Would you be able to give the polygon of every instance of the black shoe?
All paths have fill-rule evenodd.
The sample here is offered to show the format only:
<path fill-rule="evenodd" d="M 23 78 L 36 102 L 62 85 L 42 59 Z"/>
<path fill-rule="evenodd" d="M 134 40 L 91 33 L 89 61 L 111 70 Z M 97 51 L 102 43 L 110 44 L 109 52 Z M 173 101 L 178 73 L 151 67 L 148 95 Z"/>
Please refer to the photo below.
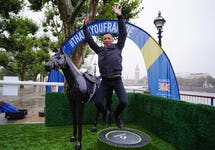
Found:
<path fill-rule="evenodd" d="M 96 126 L 93 126 L 91 130 L 91 132 L 96 132 L 97 130 Z"/>
<path fill-rule="evenodd" d="M 123 123 L 119 116 L 115 116 L 114 119 L 115 117 L 116 124 L 118 128 L 123 128 Z"/>

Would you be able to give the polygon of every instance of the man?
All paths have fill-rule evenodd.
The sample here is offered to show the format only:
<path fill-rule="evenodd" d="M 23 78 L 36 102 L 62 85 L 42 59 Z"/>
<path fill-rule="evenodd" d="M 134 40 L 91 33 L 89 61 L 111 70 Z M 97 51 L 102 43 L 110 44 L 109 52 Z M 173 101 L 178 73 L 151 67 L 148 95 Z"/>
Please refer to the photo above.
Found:
<path fill-rule="evenodd" d="M 85 36 L 85 38 L 90 47 L 94 50 L 97 55 L 98 53 L 98 62 L 100 74 L 102 78 L 102 81 L 95 98 L 95 104 L 98 109 L 102 112 L 103 116 L 103 122 L 106 122 L 106 120 L 110 114 L 110 113 L 103 105 L 102 101 L 111 90 L 114 90 L 119 99 L 119 103 L 114 113 L 114 117 L 117 125 L 120 128 L 124 127 L 123 126 L 122 120 L 120 119 L 120 115 L 126 106 L 127 104 L 127 99 L 126 94 L 122 80 L 121 76 L 122 68 L 122 50 L 124 46 L 127 34 L 124 19 L 120 8 L 114 6 L 113 5 L 112 10 L 117 16 L 118 20 L 118 27 L 119 31 L 118 40 L 116 44 L 113 44 L 113 36 L 109 33 L 105 33 L 103 36 L 102 41 L 104 46 L 98 46 L 93 39 L 89 32 L 87 28 L 87 24 L 89 23 L 89 18 L 85 18 L 84 21 L 83 31 Z"/>

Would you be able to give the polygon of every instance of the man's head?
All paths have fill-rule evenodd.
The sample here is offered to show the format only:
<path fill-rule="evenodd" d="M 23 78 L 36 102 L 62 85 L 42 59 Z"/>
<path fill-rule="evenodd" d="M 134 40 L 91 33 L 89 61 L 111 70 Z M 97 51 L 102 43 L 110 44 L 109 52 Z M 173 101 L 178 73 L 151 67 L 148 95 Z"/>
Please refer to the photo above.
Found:
<path fill-rule="evenodd" d="M 102 41 L 105 47 L 109 47 L 108 46 L 112 45 L 113 41 L 113 37 L 111 33 L 105 33 L 103 36 Z"/>

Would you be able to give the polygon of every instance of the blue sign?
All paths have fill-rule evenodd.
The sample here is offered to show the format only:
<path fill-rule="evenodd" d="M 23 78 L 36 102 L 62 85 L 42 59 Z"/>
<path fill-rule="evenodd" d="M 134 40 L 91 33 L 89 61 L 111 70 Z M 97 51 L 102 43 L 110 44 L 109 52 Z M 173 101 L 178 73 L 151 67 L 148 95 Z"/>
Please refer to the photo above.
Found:
<path fill-rule="evenodd" d="M 51 71 L 49 74 L 47 83 L 48 82 L 64 82 L 64 77 L 63 73 L 61 73 L 58 69 L 54 69 L 52 70 Z M 46 86 L 46 92 L 63 92 L 63 86 L 57 86 L 54 85 L 50 86 Z"/>

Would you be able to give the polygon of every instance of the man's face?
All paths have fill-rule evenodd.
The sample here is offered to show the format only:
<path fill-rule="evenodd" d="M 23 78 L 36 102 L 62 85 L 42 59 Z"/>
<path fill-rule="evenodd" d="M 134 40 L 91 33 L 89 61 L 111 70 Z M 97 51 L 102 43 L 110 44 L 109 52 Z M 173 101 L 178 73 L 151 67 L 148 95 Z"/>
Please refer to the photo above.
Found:
<path fill-rule="evenodd" d="M 111 45 L 112 45 L 113 41 L 113 36 L 110 34 L 108 33 L 103 35 L 103 39 L 102 40 L 105 47 L 107 47 Z"/>

